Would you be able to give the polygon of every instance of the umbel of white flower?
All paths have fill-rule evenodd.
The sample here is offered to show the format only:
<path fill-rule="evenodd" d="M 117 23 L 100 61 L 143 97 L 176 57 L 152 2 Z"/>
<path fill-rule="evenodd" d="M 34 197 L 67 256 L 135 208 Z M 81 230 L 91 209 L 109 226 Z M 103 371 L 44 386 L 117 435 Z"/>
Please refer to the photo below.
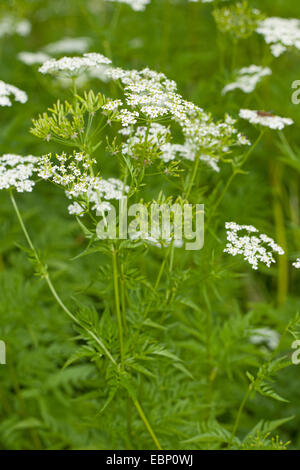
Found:
<path fill-rule="evenodd" d="M 21 51 L 17 56 L 20 61 L 27 65 L 41 64 L 50 59 L 50 56 L 43 52 L 33 52 Z"/>
<path fill-rule="evenodd" d="M 251 124 L 258 125 L 272 129 L 277 130 L 282 130 L 286 126 L 291 125 L 295 122 L 291 119 L 278 116 L 263 111 L 259 111 L 246 109 L 240 109 L 239 116 L 244 119 L 249 121 Z"/>
<path fill-rule="evenodd" d="M 25 104 L 28 98 L 26 93 L 18 88 L 12 85 L 6 83 L 0 80 L 0 106 L 10 106 L 12 105 L 11 96 L 13 96 L 15 100 L 19 102 Z"/>
<path fill-rule="evenodd" d="M 115 178 L 108 178 L 107 180 L 96 176 L 95 178 L 91 179 L 86 191 L 84 192 L 78 192 L 77 194 L 66 192 L 67 198 L 78 199 L 68 206 L 69 213 L 79 216 L 83 216 L 87 207 L 99 214 L 101 214 L 105 211 L 111 210 L 111 204 L 109 201 L 122 199 L 129 191 L 129 187 L 120 180 Z"/>
<path fill-rule="evenodd" d="M 32 178 L 35 173 L 37 163 L 40 159 L 31 155 L 27 156 L 23 156 L 12 154 L 6 154 L 0 157 L 0 189 L 15 189 L 19 192 L 31 192 L 35 184 L 34 180 Z"/>
<path fill-rule="evenodd" d="M 271 53 L 276 57 L 280 56 L 284 52 L 290 47 L 294 47 L 300 50 L 300 20 L 292 18 L 269 17 L 262 21 L 259 25 L 257 29 L 257 33 L 262 34 L 264 38 L 266 43 L 270 45 Z"/>
<path fill-rule="evenodd" d="M 103 179 L 97 176 L 91 176 L 90 171 L 91 165 L 97 161 L 91 160 L 89 156 L 82 152 L 73 152 L 72 156 L 65 153 L 56 154 L 54 158 L 51 154 L 42 156 L 39 160 L 38 171 L 37 169 L 38 176 L 45 180 L 49 180 L 64 188 L 67 198 L 74 200 L 68 207 L 69 213 L 81 216 L 88 208 L 97 211 L 109 210 L 110 205 L 104 201 L 118 200 L 128 193 L 129 189 L 123 182 L 115 178 Z"/>
<path fill-rule="evenodd" d="M 101 68 L 105 65 L 109 65 L 112 61 L 101 54 L 97 53 L 86 53 L 82 56 L 70 57 L 63 57 L 59 59 L 51 59 L 46 61 L 38 70 L 43 74 L 49 73 L 50 74 L 56 74 L 60 72 L 70 77 L 75 77 L 86 70 L 93 69 Z"/>
<path fill-rule="evenodd" d="M 295 269 L 300 269 L 300 258 L 297 258 L 295 262 L 291 264 L 293 265 L 293 267 L 297 268 Z"/>
<path fill-rule="evenodd" d="M 87 37 L 79 37 L 75 38 L 69 37 L 64 37 L 58 41 L 50 43 L 43 47 L 43 51 L 49 54 L 64 54 L 77 53 L 81 54 L 86 52 L 88 50 L 91 43 L 91 39 Z"/>
<path fill-rule="evenodd" d="M 217 158 L 229 152 L 232 145 L 246 145 L 250 142 L 234 128 L 235 120 L 226 114 L 224 121 L 214 122 L 211 115 L 196 105 L 184 99 L 177 91 L 177 85 L 173 80 L 169 80 L 163 73 L 159 73 L 146 68 L 140 71 L 134 70 L 125 70 L 118 68 L 111 68 L 109 74 L 113 80 L 120 80 L 124 87 L 126 107 L 119 110 L 117 116 L 123 127 L 121 133 L 128 136 L 127 143 L 123 145 L 123 153 L 134 156 L 136 146 L 141 139 L 147 140 L 147 145 L 159 146 L 161 158 L 166 162 L 173 160 L 178 156 L 193 161 L 197 156 L 218 172 Z M 177 123 L 180 127 L 184 138 L 184 144 L 174 144 L 170 142 L 170 131 L 160 123 L 152 122 L 167 119 Z M 133 127 L 140 121 L 146 121 L 151 124 L 147 128 L 143 126 Z"/>
<path fill-rule="evenodd" d="M 8 36 L 16 34 L 20 36 L 24 37 L 29 35 L 31 31 L 31 23 L 26 19 L 18 19 L 12 16 L 8 15 L 0 19 L 0 38 L 4 36 L 9 35 Z"/>
<path fill-rule="evenodd" d="M 263 67 L 255 65 L 249 65 L 251 66 L 241 68 L 237 73 L 235 81 L 228 84 L 223 88 L 222 93 L 223 95 L 230 91 L 235 89 L 239 89 L 246 93 L 250 93 L 255 90 L 256 86 L 262 79 L 264 77 L 272 74 L 271 68 L 267 67 Z"/>
<path fill-rule="evenodd" d="M 253 269 L 257 270 L 259 261 L 269 267 L 275 262 L 273 254 L 283 255 L 284 253 L 283 249 L 278 245 L 277 245 L 273 239 L 264 234 L 260 234 L 258 230 L 253 225 L 239 225 L 234 222 L 227 222 L 225 226 L 227 233 L 227 244 L 224 252 L 233 256 L 242 255 L 245 261 L 246 261 L 251 265 Z"/>
<path fill-rule="evenodd" d="M 117 2 L 126 4 L 130 6 L 131 6 L 132 9 L 136 11 L 141 11 L 145 10 L 146 7 L 149 3 L 150 5 L 151 0 L 105 0 L 108 2 Z"/>
<path fill-rule="evenodd" d="M 280 335 L 274 330 L 270 328 L 256 328 L 258 329 L 254 329 L 250 332 L 252 333 L 249 339 L 251 343 L 258 345 L 263 344 L 261 345 L 265 344 L 270 348 L 268 349 L 274 350 L 276 349 L 279 343 L 280 339 Z"/>

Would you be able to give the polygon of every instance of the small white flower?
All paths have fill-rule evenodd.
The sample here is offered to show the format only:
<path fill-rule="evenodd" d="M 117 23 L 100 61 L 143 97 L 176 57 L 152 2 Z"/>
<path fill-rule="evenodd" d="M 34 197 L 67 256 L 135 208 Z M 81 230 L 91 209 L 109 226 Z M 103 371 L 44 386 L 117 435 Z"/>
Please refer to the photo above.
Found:
<path fill-rule="evenodd" d="M 0 80 L 0 106 L 11 106 L 12 104 L 10 97 L 10 95 L 13 95 L 15 100 L 19 102 L 25 104 L 28 98 L 26 93 L 18 88 L 12 85 L 6 83 Z"/>
<path fill-rule="evenodd" d="M 87 37 L 81 37 L 75 38 L 65 37 L 58 41 L 50 43 L 43 47 L 43 50 L 48 53 L 54 55 L 59 54 L 82 53 L 86 52 L 89 48 L 91 43 L 91 39 Z"/>
<path fill-rule="evenodd" d="M 297 258 L 295 262 L 291 264 L 293 265 L 293 267 L 297 268 L 295 269 L 300 269 L 300 258 Z"/>
<path fill-rule="evenodd" d="M 233 256 L 242 255 L 247 262 L 256 270 L 258 269 L 258 263 L 261 262 L 268 267 L 270 267 L 272 263 L 276 263 L 272 253 L 283 255 L 284 253 L 283 249 L 278 245 L 277 245 L 273 239 L 264 234 L 259 234 L 259 231 L 254 227 L 250 225 L 239 225 L 234 222 L 227 222 L 225 226 L 227 233 L 227 244 L 224 252 Z M 239 233 L 243 231 L 243 235 Z"/>
<path fill-rule="evenodd" d="M 0 159 L 0 189 L 8 189 L 13 188 L 20 192 L 31 192 L 35 184 L 35 182 L 31 178 L 34 176 L 39 159 L 39 158 L 31 155 L 27 156 L 23 156 L 12 154 L 4 154 Z"/>
<path fill-rule="evenodd" d="M 257 124 L 265 127 L 269 127 L 271 129 L 276 129 L 281 130 L 286 126 L 291 125 L 295 122 L 291 119 L 273 115 L 273 114 L 260 111 L 251 110 L 247 109 L 241 109 L 239 115 L 242 118 L 248 121 L 253 124 Z"/>
<path fill-rule="evenodd" d="M 50 56 L 49 56 L 43 52 L 39 52 L 33 53 L 35 52 L 29 52 L 23 51 L 18 54 L 18 58 L 19 60 L 27 65 L 41 64 L 50 59 Z"/>
<path fill-rule="evenodd" d="M 50 74 L 55 74 L 61 72 L 65 73 L 67 76 L 74 77 L 81 73 L 90 69 L 97 69 L 98 67 L 102 67 L 111 63 L 111 60 L 107 58 L 101 54 L 95 53 L 86 53 L 81 57 L 63 57 L 57 60 L 55 59 L 51 59 L 45 62 L 38 70 L 43 74 L 49 73 Z"/>
<path fill-rule="evenodd" d="M 113 111 L 113 112 L 117 111 L 119 107 L 123 104 L 121 100 L 117 99 L 118 100 L 112 100 L 108 101 L 105 105 L 102 106 L 102 109 L 109 111 Z"/>
<path fill-rule="evenodd" d="M 145 10 L 146 6 L 152 1 L 150 0 L 105 0 L 111 2 L 116 2 L 128 4 L 133 10 L 137 11 L 141 11 Z"/>
<path fill-rule="evenodd" d="M 8 15 L 9 16 L 4 16 L 0 21 L 0 38 L 6 35 L 11 35 L 16 34 L 20 36 L 24 37 L 29 35 L 31 31 L 31 23 L 26 19 L 19 20 L 19 19 L 13 17 Z"/>
<path fill-rule="evenodd" d="M 211 115 L 193 103 L 186 101 L 177 91 L 177 85 L 173 80 L 169 80 L 164 74 L 146 68 L 140 71 L 134 70 L 125 70 L 118 68 L 111 68 L 109 74 L 113 80 L 120 80 L 124 87 L 124 91 L 128 108 L 120 110 L 119 117 L 124 128 L 135 125 L 139 116 L 142 120 L 146 115 L 148 121 L 161 120 L 162 117 L 167 117 L 180 126 L 185 142 L 181 144 L 160 141 L 161 158 L 166 162 L 175 159 L 177 154 L 181 157 L 193 161 L 197 155 L 202 155 L 201 159 L 210 165 L 214 170 L 218 171 L 217 160 L 231 151 L 232 145 L 249 145 L 248 140 L 240 134 L 234 126 L 236 121 L 226 114 L 224 121 L 214 122 Z M 153 128 L 151 122 L 149 137 L 153 138 Z M 132 136 L 132 129 L 126 134 L 131 135 L 131 142 L 136 143 Z M 129 140 L 123 147 L 128 149 Z M 211 155 L 211 159 L 206 156 Z"/>
<path fill-rule="evenodd" d="M 233 82 L 228 84 L 223 88 L 222 93 L 223 95 L 230 91 L 238 88 L 242 90 L 243 92 L 247 93 L 251 93 L 255 89 L 257 85 L 262 79 L 264 77 L 272 74 L 272 70 L 268 67 L 264 67 L 253 65 L 241 68 L 237 73 L 236 80 Z"/>
<path fill-rule="evenodd" d="M 83 207 L 77 202 L 71 203 L 73 204 L 68 205 L 68 211 L 70 215 L 75 215 L 81 217 L 84 215 L 84 207 Z"/>
<path fill-rule="evenodd" d="M 120 120 L 123 127 L 127 127 L 136 123 L 137 122 L 137 118 L 139 115 L 139 113 L 135 111 L 132 112 L 126 109 L 122 109 L 118 115 L 117 118 Z"/>
<path fill-rule="evenodd" d="M 271 51 L 274 56 L 277 57 L 287 50 L 290 47 L 294 47 L 300 50 L 300 20 L 292 18 L 269 17 L 262 21 L 259 25 L 257 29 L 257 33 L 263 35 L 266 43 L 271 45 Z"/>
<path fill-rule="evenodd" d="M 280 43 L 275 43 L 277 44 L 272 44 L 270 47 L 271 52 L 274 57 L 278 57 L 288 49 Z"/>
<path fill-rule="evenodd" d="M 97 215 L 103 215 L 103 212 L 111 210 L 112 206 L 109 201 L 122 199 L 128 193 L 129 189 L 122 181 L 114 178 L 104 179 L 98 177 L 93 178 L 87 178 L 85 181 L 85 187 L 83 188 L 78 187 L 77 190 L 66 191 L 66 194 L 69 199 L 79 199 L 81 202 L 75 201 L 68 208 L 70 214 L 82 216 L 84 212 L 84 208 L 81 201 L 85 200 L 86 204 L 91 204 L 91 210 L 96 211 Z"/>
<path fill-rule="evenodd" d="M 265 343 L 269 348 L 269 349 L 274 350 L 276 349 L 278 345 L 280 340 L 280 336 L 275 330 L 268 328 L 258 328 L 253 330 L 252 329 L 252 334 L 249 339 L 251 343 L 255 344 L 260 345 Z"/>

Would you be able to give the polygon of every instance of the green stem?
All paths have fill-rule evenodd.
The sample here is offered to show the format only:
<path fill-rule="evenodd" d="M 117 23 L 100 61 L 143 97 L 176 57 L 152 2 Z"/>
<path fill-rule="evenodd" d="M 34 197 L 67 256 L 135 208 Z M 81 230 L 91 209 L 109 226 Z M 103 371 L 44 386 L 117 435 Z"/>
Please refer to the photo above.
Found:
<path fill-rule="evenodd" d="M 160 268 L 155 284 L 152 294 L 152 296 L 145 310 L 144 317 L 146 318 L 147 315 L 150 309 L 153 302 L 153 297 L 156 293 L 157 290 L 162 276 L 164 271 L 167 260 L 167 254 L 161 264 Z"/>
<path fill-rule="evenodd" d="M 54 287 L 51 280 L 46 268 L 41 261 L 39 256 L 32 242 L 23 220 L 12 191 L 10 191 L 10 197 L 19 222 L 24 234 L 28 244 L 33 253 L 35 258 L 38 263 L 43 269 L 45 279 L 51 292 L 58 303 L 68 316 L 78 325 L 82 328 L 94 339 L 104 352 L 105 354 L 110 360 L 114 365 L 118 365 L 108 350 L 101 339 L 93 333 L 93 332 L 83 325 L 81 323 L 70 311 L 65 305 L 59 296 Z"/>
<path fill-rule="evenodd" d="M 122 317 L 120 307 L 120 299 L 118 279 L 118 274 L 117 253 L 115 247 L 113 247 L 112 252 L 112 258 L 113 276 L 114 290 L 116 310 L 119 333 L 120 349 L 121 360 L 121 364 L 122 370 L 124 367 L 124 349 L 123 330 Z"/>
<path fill-rule="evenodd" d="M 255 149 L 261 140 L 266 131 L 265 129 L 262 129 L 258 137 L 254 143 L 250 148 L 245 154 L 242 159 L 239 165 L 239 169 L 240 168 L 245 164 L 249 157 Z"/>
<path fill-rule="evenodd" d="M 258 137 L 255 142 L 251 147 L 243 156 L 237 166 L 235 167 L 234 168 L 233 172 L 229 178 L 221 194 L 213 206 L 209 216 L 208 221 L 209 222 L 215 213 L 217 209 L 222 201 L 230 186 L 233 180 L 238 173 L 241 173 L 241 169 L 244 165 L 253 151 L 255 149 L 262 138 L 265 132 L 265 130 L 261 130 L 261 131 Z"/>
<path fill-rule="evenodd" d="M 124 332 L 126 336 L 127 331 L 127 327 L 126 310 L 126 287 L 124 275 L 124 268 L 123 263 L 121 263 L 120 270 L 121 270 L 120 285 L 120 289 L 121 305 L 122 315 L 124 327 Z"/>
<path fill-rule="evenodd" d="M 282 305 L 286 300 L 288 292 L 289 280 L 289 273 L 287 249 L 287 237 L 286 233 L 284 213 L 282 205 L 283 201 L 282 174 L 282 166 L 280 162 L 271 160 L 273 161 L 269 163 L 269 169 L 273 191 L 273 210 L 276 229 L 277 238 L 279 245 L 284 249 L 284 255 L 280 256 L 278 262 L 277 294 L 277 301 L 279 305 Z"/>
<path fill-rule="evenodd" d="M 241 417 L 243 411 L 252 389 L 252 384 L 250 384 L 246 392 L 239 408 L 238 411 L 234 425 L 230 439 L 228 445 L 230 445 L 235 435 L 238 428 Z"/>
<path fill-rule="evenodd" d="M 237 52 L 238 42 L 235 38 L 233 41 L 232 54 L 231 68 L 232 72 L 233 73 L 236 67 Z"/>
<path fill-rule="evenodd" d="M 235 168 L 233 172 L 231 175 L 227 181 L 227 182 L 222 192 L 217 200 L 214 205 L 210 214 L 209 219 L 210 221 L 223 199 L 232 182 L 236 175 L 239 171 L 236 169 Z"/>
<path fill-rule="evenodd" d="M 152 438 L 158 450 L 162 450 L 162 448 L 151 426 L 144 413 L 142 408 L 137 399 L 133 399 L 134 404 L 145 426 Z"/>
<path fill-rule="evenodd" d="M 189 185 L 186 192 L 185 197 L 187 200 L 189 196 L 193 186 L 195 178 L 196 178 L 198 167 L 199 166 L 200 154 L 198 154 L 195 159 L 193 171 L 192 176 L 190 180 Z"/>

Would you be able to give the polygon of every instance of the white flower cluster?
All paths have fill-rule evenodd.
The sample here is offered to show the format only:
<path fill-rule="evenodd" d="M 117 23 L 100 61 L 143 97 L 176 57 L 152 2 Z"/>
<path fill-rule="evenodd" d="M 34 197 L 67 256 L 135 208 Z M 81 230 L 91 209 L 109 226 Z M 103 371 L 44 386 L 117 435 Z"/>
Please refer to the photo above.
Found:
<path fill-rule="evenodd" d="M 26 103 L 27 99 L 28 99 L 27 94 L 23 91 L 12 85 L 6 83 L 0 80 L 0 106 L 11 106 L 12 104 L 10 97 L 10 95 L 13 95 L 15 100 L 21 103 Z"/>
<path fill-rule="evenodd" d="M 28 20 L 24 19 L 20 20 L 15 18 L 12 16 L 4 16 L 0 21 L 0 38 L 7 35 L 11 35 L 16 34 L 20 36 L 24 37 L 29 35 L 31 31 L 31 24 Z"/>
<path fill-rule="evenodd" d="M 274 56 L 277 57 L 287 50 L 288 47 L 294 47 L 300 50 L 300 20 L 294 18 L 290 19 L 277 17 L 269 17 L 261 22 L 257 29 L 257 33 L 262 34 L 264 37 L 266 43 L 271 45 L 271 51 Z"/>
<path fill-rule="evenodd" d="M 264 263 L 267 267 L 270 267 L 272 263 L 276 263 L 272 253 L 283 255 L 284 253 L 283 249 L 275 243 L 273 239 L 264 234 L 259 234 L 259 231 L 251 225 L 239 225 L 234 222 L 227 222 L 225 226 L 227 233 L 227 244 L 224 252 L 233 256 L 242 255 L 247 262 L 251 265 L 254 270 L 258 269 L 258 263 L 260 262 Z M 248 233 L 245 235 L 240 235 L 240 231 Z M 255 235 L 250 235 L 250 233 L 255 233 Z"/>
<path fill-rule="evenodd" d="M 82 37 L 76 38 L 72 38 L 66 37 L 56 42 L 50 43 L 43 47 L 41 51 L 33 52 L 23 51 L 18 54 L 18 59 L 27 65 L 42 64 L 47 61 L 51 59 L 51 55 L 57 55 L 67 53 L 83 53 L 87 51 L 89 47 L 91 42 L 90 38 Z"/>
<path fill-rule="evenodd" d="M 291 264 L 293 265 L 293 267 L 297 268 L 295 269 L 300 269 L 300 258 L 297 258 L 295 262 Z"/>
<path fill-rule="evenodd" d="M 128 127 L 128 129 L 121 129 L 120 133 L 129 136 L 126 142 L 122 144 L 122 153 L 136 159 L 137 146 L 143 146 L 147 143 L 147 149 L 151 148 L 152 152 L 157 151 L 166 164 L 178 157 L 193 161 L 196 155 L 196 150 L 189 140 L 184 143 L 186 144 L 173 144 L 169 142 L 171 138 L 170 128 L 155 122 L 150 124 L 149 128 L 143 126 L 139 126 L 135 129 Z M 200 155 L 200 159 L 214 170 L 219 173 L 220 169 L 217 163 L 217 159 L 205 154 Z"/>
<path fill-rule="evenodd" d="M 242 145 L 251 145 L 246 137 L 239 133 L 234 127 L 235 120 L 228 116 L 226 116 L 225 120 L 218 123 L 214 123 L 209 115 L 205 114 L 203 121 L 200 119 L 195 119 L 192 126 L 188 128 L 183 128 L 183 133 L 186 138 L 184 144 L 173 144 L 167 143 L 162 149 L 163 152 L 162 157 L 165 161 L 174 160 L 177 154 L 182 158 L 193 161 L 195 160 L 196 156 L 200 154 L 200 160 L 205 162 L 215 171 L 219 172 L 219 167 L 217 163 L 219 155 L 225 154 L 229 151 L 229 147 L 233 144 Z M 210 151 L 210 155 L 204 152 Z"/>
<path fill-rule="evenodd" d="M 80 191 L 75 194 L 68 191 L 66 193 L 68 198 L 79 198 L 80 202 L 76 201 L 69 205 L 68 208 L 69 213 L 83 217 L 87 204 L 92 204 L 91 209 L 101 214 L 106 211 L 111 209 L 111 205 L 108 201 L 121 199 L 129 192 L 129 187 L 117 178 L 110 178 L 106 180 L 99 177 L 90 179 L 87 189 L 85 192 Z"/>
<path fill-rule="evenodd" d="M 133 10 L 138 11 L 144 11 L 147 5 L 150 4 L 151 0 L 105 0 L 111 2 L 116 2 L 128 4 Z"/>
<path fill-rule="evenodd" d="M 87 155 L 81 152 L 74 152 L 72 156 L 64 153 L 60 155 L 56 154 L 56 159 L 57 163 L 52 163 L 52 158 L 51 154 L 45 155 L 39 159 L 38 169 L 37 171 L 39 178 L 52 180 L 56 184 L 65 187 L 67 198 L 75 200 L 69 205 L 68 209 L 70 214 L 83 215 L 89 204 L 92 204 L 91 209 L 98 211 L 109 210 L 110 206 L 106 201 L 114 199 L 119 200 L 129 191 L 129 187 L 119 180 L 114 178 L 110 178 L 106 180 L 96 176 L 92 176 L 90 169 L 95 160 L 91 161 Z"/>
<path fill-rule="evenodd" d="M 115 100 L 110 100 L 106 102 L 107 103 L 103 105 L 102 108 L 104 110 L 112 112 L 116 112 L 121 105 L 122 107 L 122 103 L 123 104 L 121 100 L 117 99 Z"/>
<path fill-rule="evenodd" d="M 173 144 L 169 142 L 161 146 L 162 154 L 162 158 L 166 163 L 174 159 L 178 156 L 181 158 L 193 161 L 195 160 L 197 153 L 197 146 L 195 146 L 191 140 L 187 140 L 184 144 Z M 212 169 L 216 172 L 220 172 L 220 167 L 219 167 L 217 158 L 210 155 L 204 154 L 200 154 L 199 159 L 208 165 Z"/>
<path fill-rule="evenodd" d="M 131 157 L 136 158 L 136 154 L 135 153 L 137 146 L 147 143 L 147 148 L 151 147 L 152 151 L 157 150 L 161 150 L 163 153 L 163 149 L 171 135 L 169 128 L 158 123 L 155 122 L 150 124 L 149 128 L 143 126 L 139 126 L 135 129 L 132 127 L 128 127 L 128 133 L 126 129 L 121 129 L 120 133 L 124 135 L 128 134 L 129 136 L 126 142 L 122 144 L 122 153 Z"/>
<path fill-rule="evenodd" d="M 78 53 L 84 54 L 89 48 L 91 43 L 91 39 L 87 37 L 79 37 L 75 38 L 69 37 L 65 37 L 57 41 L 50 43 L 43 47 L 43 50 L 47 53 L 55 55 L 63 54 Z"/>
<path fill-rule="evenodd" d="M 278 345 L 280 340 L 280 336 L 275 330 L 268 328 L 258 328 L 253 330 L 252 329 L 252 334 L 249 339 L 251 343 L 258 345 L 264 344 L 264 343 L 270 348 L 268 349 L 274 350 L 276 349 Z"/>
<path fill-rule="evenodd" d="M 40 158 L 38 172 L 38 176 L 44 179 L 49 179 L 57 184 L 67 188 L 69 195 L 75 197 L 81 193 L 87 192 L 94 178 L 90 176 L 89 171 L 92 163 L 96 163 L 93 159 L 92 162 L 87 155 L 81 152 L 74 152 L 73 155 L 68 155 L 64 153 L 60 155 L 56 154 L 57 163 L 52 164 L 52 154 L 45 155 Z"/>
<path fill-rule="evenodd" d="M 235 81 L 226 85 L 223 89 L 222 92 L 223 95 L 230 91 L 238 88 L 239 89 L 246 93 L 250 93 L 255 90 L 256 86 L 262 79 L 264 77 L 272 74 L 271 68 L 267 67 L 263 67 L 255 65 L 249 65 L 251 66 L 241 68 L 238 72 Z"/>
<path fill-rule="evenodd" d="M 96 68 L 101 68 L 105 65 L 109 65 L 112 61 L 101 54 L 97 53 L 86 53 L 79 57 L 63 57 L 57 60 L 53 59 L 47 60 L 39 69 L 40 72 L 44 74 L 48 73 L 51 74 L 55 74 L 59 72 L 64 72 L 67 76 L 74 77 L 83 72 L 91 68 L 98 69 Z"/>
<path fill-rule="evenodd" d="M 249 121 L 252 124 L 256 124 L 273 129 L 282 130 L 286 126 L 291 125 L 294 123 L 292 119 L 278 116 L 272 114 L 267 112 L 262 111 L 258 111 L 246 109 L 241 109 L 239 115 L 242 118 Z"/>
<path fill-rule="evenodd" d="M 43 52 L 31 52 L 21 51 L 17 56 L 19 60 L 27 65 L 41 64 L 50 59 L 49 55 Z"/>
<path fill-rule="evenodd" d="M 135 111 L 132 112 L 127 109 L 122 109 L 119 113 L 117 117 L 121 122 L 123 127 L 126 127 L 134 125 L 137 121 L 137 117 L 139 116 L 139 113 Z"/>
<path fill-rule="evenodd" d="M 202 160 L 210 163 L 209 154 L 216 155 L 220 158 L 224 154 L 228 153 L 231 145 L 245 145 L 250 143 L 245 137 L 238 133 L 234 126 L 236 121 L 227 115 L 224 121 L 214 122 L 212 116 L 194 104 L 183 99 L 181 95 L 177 93 L 177 85 L 173 80 L 169 80 L 164 74 L 153 71 L 147 68 L 141 71 L 132 70 L 126 71 L 119 68 L 113 68 L 109 71 L 113 80 L 121 80 L 124 86 L 126 104 L 130 109 L 121 109 L 118 116 L 124 128 L 138 123 L 139 118 L 150 122 L 167 118 L 175 122 L 180 126 L 185 140 L 183 145 L 166 143 L 161 145 L 162 157 L 166 162 L 175 159 L 177 154 L 190 160 L 194 160 L 198 154 L 205 155 Z M 153 139 L 155 131 L 161 133 L 162 127 L 155 127 L 151 126 L 149 136 Z M 212 158 L 211 166 L 217 169 Z M 133 132 L 130 128 L 128 135 Z M 138 138 L 142 134 L 138 131 Z"/>
<path fill-rule="evenodd" d="M 4 154 L 0 159 L 0 189 L 4 189 L 15 188 L 19 192 L 31 192 L 35 184 L 35 182 L 31 179 L 35 172 L 36 166 L 39 159 L 31 155 L 27 156 L 23 156 L 12 154 Z"/>
<path fill-rule="evenodd" d="M 118 68 L 113 68 L 110 72 L 112 80 L 120 79 L 124 86 L 124 90 L 126 98 L 126 102 L 128 106 L 139 109 L 140 113 L 150 119 L 156 119 L 170 114 L 177 118 L 184 117 L 188 104 L 184 102 L 181 96 L 175 93 L 177 87 L 175 82 L 167 79 L 165 75 L 146 68 L 141 71 L 134 70 L 128 71 Z"/>

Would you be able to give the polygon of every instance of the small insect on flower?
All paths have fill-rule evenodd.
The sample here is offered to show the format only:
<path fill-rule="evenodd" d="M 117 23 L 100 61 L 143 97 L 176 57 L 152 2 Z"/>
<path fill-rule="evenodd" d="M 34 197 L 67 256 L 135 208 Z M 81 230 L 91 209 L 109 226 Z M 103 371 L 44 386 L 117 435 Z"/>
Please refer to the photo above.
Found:
<path fill-rule="evenodd" d="M 259 116 L 266 117 L 275 117 L 274 113 L 273 115 L 272 112 L 262 111 L 257 111 L 257 115 Z"/>
<path fill-rule="evenodd" d="M 224 225 L 227 231 L 227 244 L 224 252 L 233 256 L 242 255 L 247 262 L 256 270 L 258 269 L 258 263 L 261 262 L 268 267 L 270 267 L 272 263 L 276 263 L 272 253 L 283 255 L 284 253 L 283 249 L 278 245 L 277 245 L 273 239 L 264 234 L 259 234 L 259 231 L 251 225 L 239 225 L 234 222 L 228 222 Z M 255 235 L 250 235 L 250 233 L 255 233 Z M 243 235 L 239 233 L 243 231 Z"/>

